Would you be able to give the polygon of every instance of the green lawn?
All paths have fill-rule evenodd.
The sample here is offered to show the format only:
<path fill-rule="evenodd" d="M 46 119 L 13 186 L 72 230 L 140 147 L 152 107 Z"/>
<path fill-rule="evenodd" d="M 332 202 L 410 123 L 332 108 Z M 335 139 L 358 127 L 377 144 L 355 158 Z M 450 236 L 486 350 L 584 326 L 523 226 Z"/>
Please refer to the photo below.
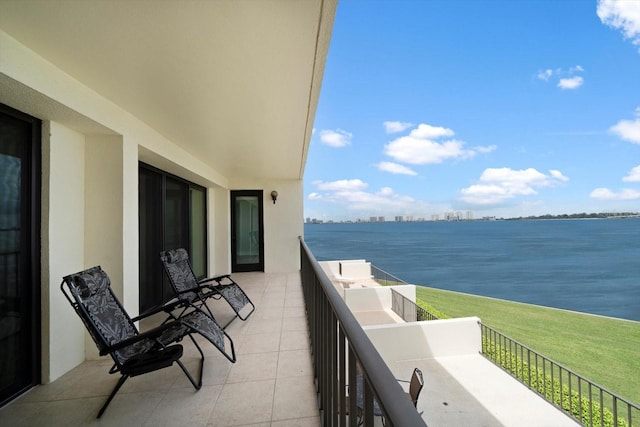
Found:
<path fill-rule="evenodd" d="M 524 344 L 581 375 L 635 403 L 640 403 L 640 323 L 583 314 L 538 306 L 476 296 L 431 288 L 417 286 L 417 298 L 450 317 L 478 316 L 483 323 Z"/>

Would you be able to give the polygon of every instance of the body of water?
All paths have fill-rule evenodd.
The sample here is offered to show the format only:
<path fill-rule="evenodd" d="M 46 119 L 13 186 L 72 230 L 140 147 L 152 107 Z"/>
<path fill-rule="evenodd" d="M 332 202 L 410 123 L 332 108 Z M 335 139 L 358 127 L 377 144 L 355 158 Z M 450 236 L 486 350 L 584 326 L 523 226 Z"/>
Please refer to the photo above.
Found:
<path fill-rule="evenodd" d="M 631 320 L 640 321 L 640 219 L 603 219 L 599 220 L 541 220 L 379 223 L 339 224 L 305 224 L 305 241 L 318 260 L 363 259 L 409 283 L 479 295 Z"/>

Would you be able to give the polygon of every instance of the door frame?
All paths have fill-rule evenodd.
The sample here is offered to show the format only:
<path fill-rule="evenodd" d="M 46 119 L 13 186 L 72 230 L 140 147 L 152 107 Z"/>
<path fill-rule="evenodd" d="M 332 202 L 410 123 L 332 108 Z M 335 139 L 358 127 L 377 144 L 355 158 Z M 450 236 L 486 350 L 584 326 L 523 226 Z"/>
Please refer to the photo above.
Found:
<path fill-rule="evenodd" d="M 263 190 L 230 190 L 231 228 L 230 232 L 231 238 L 231 262 L 232 272 L 246 272 L 257 271 L 264 272 L 264 213 Z M 237 236 L 236 233 L 236 197 L 257 197 L 258 201 L 258 216 L 259 228 L 258 232 L 259 256 L 259 262 L 250 264 L 242 264 L 238 263 L 236 253 Z"/>

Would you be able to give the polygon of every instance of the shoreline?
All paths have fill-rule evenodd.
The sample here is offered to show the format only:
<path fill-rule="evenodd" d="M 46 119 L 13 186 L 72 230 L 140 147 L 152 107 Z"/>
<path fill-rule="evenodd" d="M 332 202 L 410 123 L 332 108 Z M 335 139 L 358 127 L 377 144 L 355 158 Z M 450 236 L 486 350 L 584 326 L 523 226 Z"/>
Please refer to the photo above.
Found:
<path fill-rule="evenodd" d="M 508 303 L 523 305 L 545 309 L 554 310 L 573 314 L 589 316 L 618 321 L 629 322 L 636 324 L 640 324 L 640 321 L 636 320 L 616 317 L 592 313 L 582 312 L 574 310 L 536 304 L 528 303 L 500 298 L 480 295 L 446 289 L 430 286 L 417 284 L 413 284 L 418 287 L 457 294 L 466 296 L 493 300 L 496 301 Z M 428 304 L 428 301 L 424 302 Z"/>

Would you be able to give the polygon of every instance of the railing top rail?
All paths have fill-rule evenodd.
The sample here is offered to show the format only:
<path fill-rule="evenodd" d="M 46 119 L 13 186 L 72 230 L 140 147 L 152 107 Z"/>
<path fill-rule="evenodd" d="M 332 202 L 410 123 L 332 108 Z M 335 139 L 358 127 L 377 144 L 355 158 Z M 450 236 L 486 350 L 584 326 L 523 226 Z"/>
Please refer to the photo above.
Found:
<path fill-rule="evenodd" d="M 349 344 L 359 361 L 364 374 L 371 385 L 379 403 L 386 413 L 390 421 L 395 425 L 403 426 L 426 425 L 409 399 L 406 398 L 404 391 L 364 331 L 315 258 L 301 236 L 300 238 L 301 245 L 310 261 L 315 274 L 344 332 L 348 339 Z"/>
<path fill-rule="evenodd" d="M 478 322 L 483 328 L 487 329 L 496 334 L 501 336 L 528 351 L 548 361 L 552 364 L 557 366 L 560 369 L 582 380 L 587 382 L 600 389 L 604 392 L 638 410 L 640 410 L 640 406 L 633 403 L 623 397 L 592 381 L 561 364 L 543 355 L 524 344 L 512 338 L 505 335 L 496 329 L 481 322 Z"/>

